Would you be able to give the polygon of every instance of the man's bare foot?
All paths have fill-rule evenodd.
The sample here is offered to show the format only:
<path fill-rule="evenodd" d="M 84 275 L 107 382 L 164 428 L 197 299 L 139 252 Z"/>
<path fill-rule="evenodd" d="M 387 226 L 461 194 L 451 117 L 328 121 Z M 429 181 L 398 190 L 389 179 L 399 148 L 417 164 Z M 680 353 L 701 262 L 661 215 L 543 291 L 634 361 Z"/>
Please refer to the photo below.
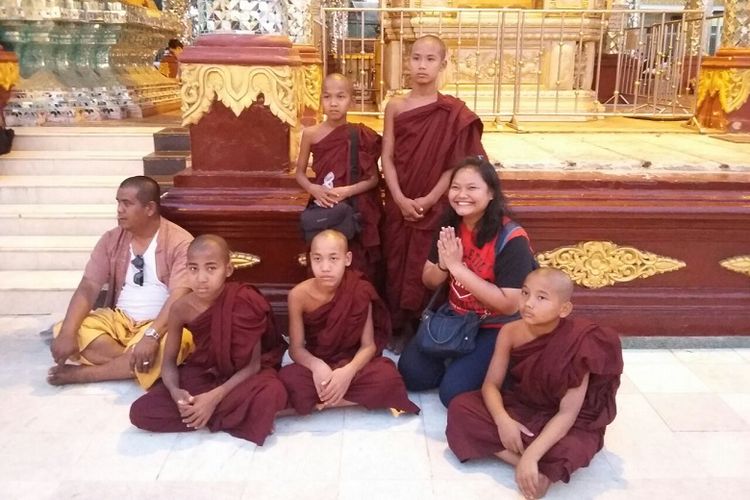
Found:
<path fill-rule="evenodd" d="M 535 497 L 536 499 L 542 498 L 545 496 L 551 484 L 551 482 L 547 476 L 539 472 L 538 477 L 538 484 Z"/>
<path fill-rule="evenodd" d="M 68 384 L 89 382 L 87 375 L 87 371 L 90 367 L 68 364 L 63 365 L 57 365 L 50 368 L 48 372 L 47 380 L 50 385 L 64 385 Z"/>

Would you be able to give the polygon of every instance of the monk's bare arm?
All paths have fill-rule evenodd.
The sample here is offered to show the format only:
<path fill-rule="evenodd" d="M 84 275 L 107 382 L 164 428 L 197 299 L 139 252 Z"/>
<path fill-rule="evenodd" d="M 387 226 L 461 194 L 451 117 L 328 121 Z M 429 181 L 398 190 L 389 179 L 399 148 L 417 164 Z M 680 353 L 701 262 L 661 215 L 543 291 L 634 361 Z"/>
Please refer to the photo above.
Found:
<path fill-rule="evenodd" d="M 501 288 L 490 282 L 486 281 L 477 275 L 462 263 L 453 263 L 448 269 L 457 281 L 488 309 L 494 312 L 505 315 L 517 313 L 521 290 L 514 288 Z"/>
<path fill-rule="evenodd" d="M 398 177 L 393 159 L 395 139 L 394 132 L 394 120 L 398 112 L 401 100 L 395 96 L 386 106 L 384 120 L 382 155 L 382 167 L 383 173 L 388 190 L 395 201 L 399 203 L 404 197 L 400 187 Z"/>
<path fill-rule="evenodd" d="M 290 339 L 289 352 L 291 359 L 296 363 L 312 371 L 322 363 L 325 364 L 320 358 L 318 358 L 308 351 L 305 346 L 305 337 L 303 317 L 304 303 L 307 297 L 307 293 L 305 289 L 308 286 L 309 280 L 296 286 L 290 291 L 288 299 L 289 333 Z"/>
<path fill-rule="evenodd" d="M 187 321 L 189 312 L 191 308 L 190 303 L 190 296 L 187 295 L 177 300 L 171 310 L 168 325 L 168 334 L 165 341 L 161 375 L 163 383 L 170 393 L 180 388 L 179 375 L 177 365 L 177 359 L 182 340 L 182 330 Z"/>
<path fill-rule="evenodd" d="M 156 318 L 154 320 L 151 326 L 158 332 L 161 334 L 169 329 L 167 329 L 171 307 L 181 298 L 187 295 L 191 292 L 191 289 L 186 287 L 180 287 L 171 290 L 167 299 Z"/>
<path fill-rule="evenodd" d="M 481 389 L 484 402 L 495 423 L 496 426 L 500 426 L 504 419 L 510 418 L 504 407 L 500 390 L 505 379 L 509 365 L 510 353 L 512 342 L 512 323 L 503 328 L 497 338 L 492 358 Z"/>
<path fill-rule="evenodd" d="M 438 288 L 443 283 L 444 283 L 448 276 L 448 272 L 441 270 L 437 264 L 428 260 L 425 263 L 423 268 L 422 279 L 423 284 L 429 289 L 434 290 Z"/>
<path fill-rule="evenodd" d="M 572 427 L 580 411 L 587 391 L 589 380 L 589 374 L 587 373 L 578 387 L 569 389 L 561 401 L 558 412 L 555 415 L 545 426 L 538 436 L 529 446 L 524 453 L 528 458 L 538 462 L 547 451 L 565 436 Z"/>
<path fill-rule="evenodd" d="M 370 304 L 368 311 L 368 316 L 363 329 L 360 347 L 354 357 L 347 365 L 352 370 L 354 374 L 358 373 L 366 364 L 372 360 L 376 352 L 376 347 L 374 337 L 374 327 L 372 315 L 372 304 Z"/>
<path fill-rule="evenodd" d="M 442 173 L 438 181 L 429 193 L 416 201 L 424 204 L 426 209 L 435 205 L 447 191 L 450 183 L 450 178 L 452 174 L 452 170 L 447 170 Z"/>
<path fill-rule="evenodd" d="M 309 128 L 304 129 L 302 134 L 300 148 L 297 160 L 295 177 L 298 184 L 306 191 L 310 192 L 311 183 L 306 174 L 309 162 L 310 148 L 311 142 L 312 130 Z"/>
<path fill-rule="evenodd" d="M 368 178 L 351 185 L 340 188 L 334 188 L 333 191 L 336 192 L 342 190 L 343 194 L 342 198 L 346 198 L 358 195 L 366 192 L 374 188 L 378 185 L 379 178 L 377 176 L 373 176 Z"/>
<path fill-rule="evenodd" d="M 55 362 L 62 365 L 71 355 L 78 353 L 78 344 L 76 335 L 84 319 L 88 315 L 92 308 L 100 291 L 101 287 L 92 280 L 84 276 L 81 280 L 71 299 L 58 336 L 54 339 L 51 348 L 52 355 Z"/>
<path fill-rule="evenodd" d="M 216 391 L 219 402 L 229 393 L 240 384 L 259 372 L 261 367 L 261 343 L 259 341 L 253 350 L 249 364 L 239 370 L 222 384 L 213 390 Z"/>

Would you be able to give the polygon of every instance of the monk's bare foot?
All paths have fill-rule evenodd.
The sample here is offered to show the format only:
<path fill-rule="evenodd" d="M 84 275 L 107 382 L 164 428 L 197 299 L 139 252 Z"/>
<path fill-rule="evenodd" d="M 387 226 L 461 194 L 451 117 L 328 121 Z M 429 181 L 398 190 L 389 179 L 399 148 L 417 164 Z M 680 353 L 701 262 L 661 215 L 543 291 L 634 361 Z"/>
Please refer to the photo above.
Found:
<path fill-rule="evenodd" d="M 67 364 L 63 365 L 56 365 L 49 369 L 47 379 L 48 383 L 52 385 L 64 385 L 76 383 L 83 383 L 88 382 L 86 375 L 86 371 L 88 367 L 76 365 Z"/>
<path fill-rule="evenodd" d="M 539 472 L 538 477 L 538 484 L 535 497 L 536 499 L 542 498 L 545 496 L 551 484 L 551 482 L 547 476 Z"/>

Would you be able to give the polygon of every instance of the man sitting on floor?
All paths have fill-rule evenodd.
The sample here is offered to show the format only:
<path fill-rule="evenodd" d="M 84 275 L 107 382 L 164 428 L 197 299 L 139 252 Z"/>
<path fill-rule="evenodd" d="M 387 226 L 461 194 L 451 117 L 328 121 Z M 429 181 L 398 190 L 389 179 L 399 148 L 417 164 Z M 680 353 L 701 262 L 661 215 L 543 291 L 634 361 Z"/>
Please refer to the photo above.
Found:
<path fill-rule="evenodd" d="M 170 306 L 180 297 L 190 292 L 186 281 L 186 250 L 192 238 L 189 232 L 160 216 L 160 187 L 153 179 L 142 175 L 124 179 L 117 192 L 117 208 L 118 226 L 103 235 L 92 252 L 82 279 L 72 297 L 63 321 L 53 327 L 54 339 L 51 346 L 52 357 L 57 364 L 49 370 L 47 380 L 53 385 L 137 378 L 142 387 L 148 388 L 158 379 Z M 188 331 L 183 331 L 179 362 L 190 352 L 193 343 Z M 104 284 L 108 285 L 104 308 L 91 310 Z M 66 364 L 69 360 L 80 364 Z"/>

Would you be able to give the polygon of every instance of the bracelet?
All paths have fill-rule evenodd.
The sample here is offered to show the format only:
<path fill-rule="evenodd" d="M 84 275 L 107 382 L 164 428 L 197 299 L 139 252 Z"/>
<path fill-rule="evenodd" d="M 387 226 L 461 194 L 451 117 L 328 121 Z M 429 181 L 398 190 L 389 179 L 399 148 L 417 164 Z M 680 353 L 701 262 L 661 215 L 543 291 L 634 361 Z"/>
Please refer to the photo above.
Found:
<path fill-rule="evenodd" d="M 448 273 L 450 271 L 446 268 L 443 268 L 438 262 L 437 265 L 438 269 L 444 272 Z"/>

